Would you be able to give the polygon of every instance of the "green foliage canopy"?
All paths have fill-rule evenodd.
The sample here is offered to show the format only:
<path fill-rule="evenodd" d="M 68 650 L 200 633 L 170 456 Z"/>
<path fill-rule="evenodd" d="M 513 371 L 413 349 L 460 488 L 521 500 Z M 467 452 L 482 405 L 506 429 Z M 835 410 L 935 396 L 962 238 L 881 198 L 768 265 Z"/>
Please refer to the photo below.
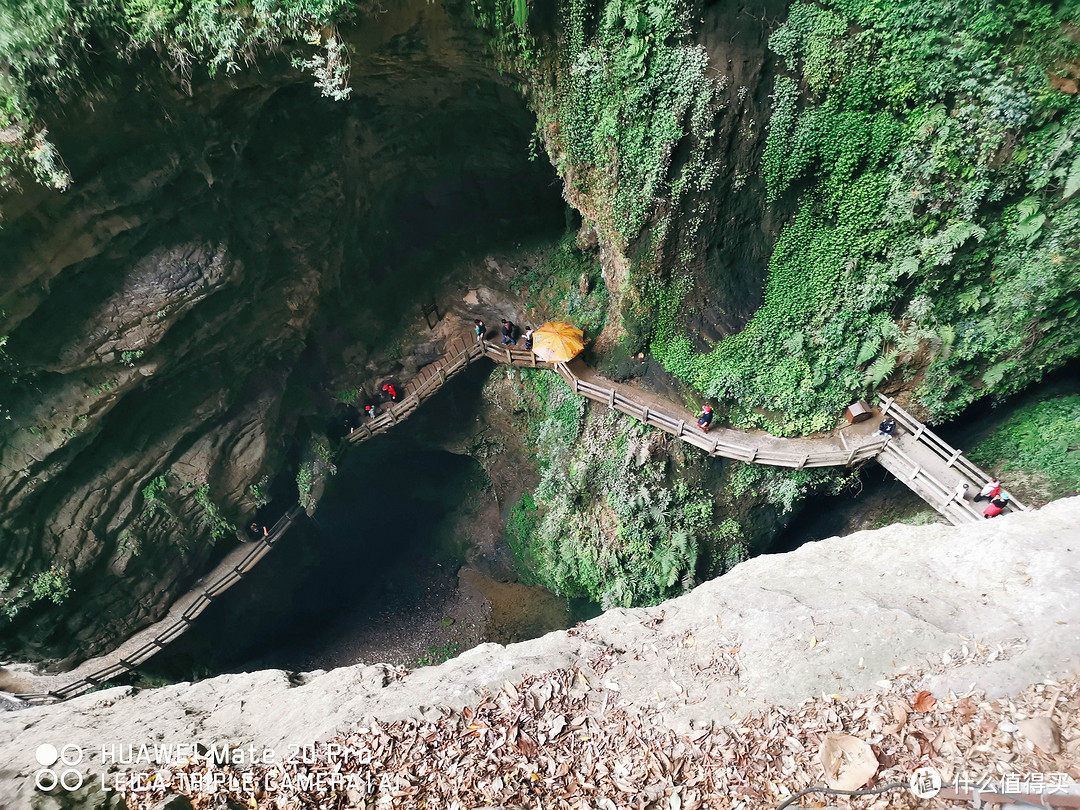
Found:
<path fill-rule="evenodd" d="M 111 52 L 127 57 L 150 47 L 167 55 L 174 70 L 186 78 L 195 65 L 203 64 L 211 75 L 239 70 L 241 65 L 254 59 L 258 52 L 302 41 L 312 45 L 327 45 L 324 63 L 341 64 L 340 45 L 332 33 L 333 24 L 352 15 L 359 5 L 355 0 L 186 0 L 5 0 L 0 3 L 0 191 L 17 187 L 17 174 L 24 171 L 45 184 L 63 190 L 72 180 L 39 115 L 42 104 L 63 102 L 80 94 L 81 72 L 95 55 Z M 340 88 L 330 88 L 328 94 L 341 93 Z M 321 86 L 325 79 L 315 70 Z"/>
<path fill-rule="evenodd" d="M 787 22 L 769 40 L 789 72 L 776 80 L 771 124 L 761 166 L 772 198 L 794 194 L 798 213 L 783 229 L 770 262 L 765 302 L 744 331 L 722 341 L 708 354 L 698 354 L 683 332 L 677 309 L 684 289 L 670 282 L 657 297 L 658 322 L 651 348 L 667 368 L 713 397 L 731 400 L 736 423 L 786 432 L 831 428 L 838 413 L 854 398 L 895 376 L 918 385 L 917 396 L 935 418 L 952 416 L 978 396 L 1014 392 L 1080 351 L 1080 277 L 1077 270 L 1080 204 L 1080 102 L 1053 82 L 1077 64 L 1080 46 L 1064 33 L 1077 8 L 1030 0 L 988 4 L 971 0 L 902 0 L 891 3 L 829 0 L 792 5 Z"/>

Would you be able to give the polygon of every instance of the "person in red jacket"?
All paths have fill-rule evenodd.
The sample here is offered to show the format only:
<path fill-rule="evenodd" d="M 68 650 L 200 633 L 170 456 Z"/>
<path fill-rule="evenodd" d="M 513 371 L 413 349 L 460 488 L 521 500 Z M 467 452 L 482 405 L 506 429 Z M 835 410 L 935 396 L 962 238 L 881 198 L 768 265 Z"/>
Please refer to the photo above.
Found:
<path fill-rule="evenodd" d="M 382 390 L 385 395 L 389 397 L 392 402 L 398 402 L 398 393 L 394 385 L 388 382 L 382 386 Z"/>
<path fill-rule="evenodd" d="M 710 405 L 707 404 L 703 406 L 701 415 L 698 418 L 697 423 L 704 433 L 708 433 L 713 417 L 713 412 Z"/>
<path fill-rule="evenodd" d="M 1008 504 L 1009 497 L 1007 493 L 1001 493 L 992 498 L 989 504 L 983 512 L 984 518 L 990 518 L 998 516 Z"/>

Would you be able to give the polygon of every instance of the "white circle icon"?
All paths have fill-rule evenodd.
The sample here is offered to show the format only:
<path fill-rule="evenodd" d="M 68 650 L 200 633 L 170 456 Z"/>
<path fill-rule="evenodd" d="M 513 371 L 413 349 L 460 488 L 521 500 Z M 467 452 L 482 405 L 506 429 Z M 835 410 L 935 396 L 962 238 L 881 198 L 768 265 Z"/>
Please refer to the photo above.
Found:
<path fill-rule="evenodd" d="M 59 756 L 62 762 L 66 765 L 71 766 L 78 765 L 82 760 L 83 756 L 83 752 L 80 746 L 72 744 L 68 744 L 61 749 Z"/>
<path fill-rule="evenodd" d="M 922 767 L 917 769 L 911 774 L 910 783 L 911 792 L 918 798 L 923 799 L 933 798 L 940 792 L 942 785 L 941 777 L 937 770 L 931 767 Z"/>
<path fill-rule="evenodd" d="M 55 746 L 51 744 L 45 743 L 38 747 L 35 754 L 36 760 L 41 766 L 48 767 L 57 761 L 59 754 Z"/>

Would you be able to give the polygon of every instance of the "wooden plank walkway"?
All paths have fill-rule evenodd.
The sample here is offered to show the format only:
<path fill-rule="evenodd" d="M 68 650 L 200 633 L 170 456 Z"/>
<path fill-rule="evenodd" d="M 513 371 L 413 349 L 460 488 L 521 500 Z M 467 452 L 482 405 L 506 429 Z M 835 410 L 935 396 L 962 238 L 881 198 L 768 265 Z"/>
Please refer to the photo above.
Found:
<path fill-rule="evenodd" d="M 880 395 L 878 399 L 882 414 L 891 416 L 899 426 L 896 435 L 886 443 L 876 460 L 891 473 L 955 525 L 977 522 L 983 519 L 981 506 L 956 496 L 957 484 L 969 484 L 969 493 L 973 497 L 989 479 L 989 474 L 977 467 L 958 450 L 952 447 L 896 404 L 892 398 Z M 1028 507 L 1011 495 L 1007 511 L 1027 511 Z"/>
<path fill-rule="evenodd" d="M 71 698 L 137 667 L 185 633 L 191 624 L 210 604 L 249 573 L 287 531 L 304 510 L 297 504 L 278 520 L 265 537 L 253 542 L 242 544 L 232 551 L 207 575 L 200 579 L 197 586 L 175 601 L 163 618 L 130 637 L 116 648 L 106 654 L 86 660 L 73 670 L 55 675 L 17 673 L 18 679 L 32 682 L 37 691 L 14 695 L 26 703 L 41 703 Z"/>
<path fill-rule="evenodd" d="M 799 469 L 834 466 L 854 466 L 874 458 L 954 525 L 982 520 L 981 508 L 954 495 L 958 483 L 968 483 L 974 494 L 990 477 L 887 397 L 879 397 L 882 415 L 892 415 L 899 428 L 891 439 L 869 437 L 849 446 L 840 432 L 820 437 L 782 438 L 763 433 L 715 427 L 706 435 L 696 426 L 696 415 L 653 394 L 604 379 L 578 359 L 567 364 L 541 361 L 531 352 L 456 337 L 442 358 L 424 368 L 403 388 L 404 398 L 351 432 L 345 441 L 352 446 L 387 431 L 412 414 L 426 400 L 475 361 L 485 357 L 499 364 L 553 370 L 561 376 L 576 394 L 637 419 L 644 424 L 667 433 L 709 455 L 751 463 Z M 198 587 L 176 601 L 162 620 L 146 628 L 107 654 L 84 662 L 72 671 L 58 675 L 23 675 L 39 691 L 14 695 L 29 704 L 68 699 L 140 665 L 181 635 L 210 602 L 236 583 L 262 559 L 304 510 L 297 504 L 276 523 L 266 539 L 234 549 L 209 575 L 210 584 Z M 1028 509 L 1013 497 L 1008 511 Z"/>

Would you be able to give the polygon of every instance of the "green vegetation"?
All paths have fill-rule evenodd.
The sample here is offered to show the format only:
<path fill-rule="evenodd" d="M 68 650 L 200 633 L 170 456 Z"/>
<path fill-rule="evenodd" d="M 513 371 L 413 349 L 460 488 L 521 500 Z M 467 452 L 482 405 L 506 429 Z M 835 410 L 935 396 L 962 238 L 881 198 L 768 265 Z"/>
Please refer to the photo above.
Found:
<path fill-rule="evenodd" d="M 9 621 L 14 619 L 25 608 L 36 601 L 49 601 L 57 605 L 63 604 L 73 591 L 68 571 L 55 564 L 48 569 L 31 576 L 26 583 L 12 593 L 6 594 L 11 586 L 10 576 L 0 577 L 0 614 Z"/>
<path fill-rule="evenodd" d="M 446 662 L 455 656 L 460 646 L 458 643 L 451 643 L 438 647 L 432 646 L 427 649 L 427 655 L 420 657 L 417 661 L 416 668 L 437 665 Z"/>
<path fill-rule="evenodd" d="M 313 463 L 306 463 L 301 465 L 297 472 L 296 481 L 298 492 L 298 502 L 304 509 L 309 511 L 314 509 L 316 505 L 312 490 L 313 484 Z"/>
<path fill-rule="evenodd" d="M 725 539 L 734 549 L 741 537 L 737 524 L 727 526 L 726 539 L 714 527 L 714 506 L 712 496 L 677 477 L 664 446 L 667 438 L 616 412 L 587 413 L 585 400 L 573 394 L 562 379 L 548 372 L 525 370 L 507 371 L 528 422 L 527 438 L 536 448 L 541 480 L 534 494 L 525 496 L 511 510 L 507 537 L 521 564 L 542 584 L 559 595 L 588 597 L 609 607 L 652 604 L 679 593 L 694 582 L 700 547 L 720 545 Z M 744 551 L 733 550 L 731 559 L 740 559 Z"/>
<path fill-rule="evenodd" d="M 269 476 L 264 474 L 257 482 L 253 483 L 248 486 L 248 492 L 253 502 L 256 509 L 260 509 L 268 504 L 270 499 L 267 489 L 269 482 Z"/>
<path fill-rule="evenodd" d="M 996 473 L 1014 481 L 1018 479 L 1026 484 L 1023 489 L 1033 489 L 1036 498 L 1043 502 L 1080 493 L 1080 395 L 1070 395 L 1023 407 L 970 453 L 970 458 L 979 465 L 993 468 Z"/>
<path fill-rule="evenodd" d="M 571 322 L 585 331 L 588 337 L 595 337 L 603 330 L 608 310 L 609 294 L 601 276 L 601 266 L 595 258 L 577 247 L 574 234 L 570 233 L 565 235 L 542 261 L 518 274 L 513 281 L 513 286 L 524 292 L 531 308 L 538 308 L 544 317 Z"/>
<path fill-rule="evenodd" d="M 224 517 L 219 507 L 211 498 L 209 484 L 204 482 L 195 490 L 195 499 L 202 509 L 202 523 L 210 530 L 212 539 L 216 541 L 236 533 L 236 527 Z"/>
<path fill-rule="evenodd" d="M 119 386 L 119 382 L 117 379 L 113 378 L 91 387 L 91 392 L 95 395 L 99 396 L 104 393 L 106 393 L 115 389 Z"/>
<path fill-rule="evenodd" d="M 527 75 L 536 94 L 531 100 L 538 115 L 538 135 L 547 142 L 547 150 L 560 174 L 597 205 L 590 213 L 624 249 L 659 210 L 676 211 L 686 192 L 708 189 L 717 168 L 705 161 L 707 143 L 714 137 L 713 121 L 720 85 L 708 77 L 708 57 L 704 48 L 690 43 L 691 4 L 680 0 L 564 0 L 558 3 L 558 68 L 541 70 L 541 49 L 529 30 L 527 0 L 473 0 L 478 22 L 494 34 L 496 47 L 518 72 Z M 662 216 L 651 237 L 656 244 L 663 240 L 670 225 L 670 214 Z M 672 160 L 677 148 L 683 153 L 676 165 Z"/>
<path fill-rule="evenodd" d="M 354 387 L 339 390 L 336 394 L 336 398 L 342 403 L 347 405 L 355 403 L 359 397 L 359 388 Z"/>
<path fill-rule="evenodd" d="M 72 179 L 38 115 L 39 110 L 64 104 L 86 94 L 83 71 L 89 54 L 129 57 L 153 49 L 186 81 L 196 65 L 204 65 L 210 75 L 235 72 L 263 51 L 285 47 L 298 48 L 297 67 L 311 71 L 324 94 L 334 98 L 348 97 L 348 54 L 336 34 L 334 23 L 351 15 L 358 5 L 354 0 L 259 0 L 253 3 L 229 3 L 212 0 L 184 3 L 173 0 L 33 0 L 0 3 L 0 133 L 0 190 L 18 187 L 17 174 L 23 171 L 45 184 L 63 191 Z M 321 46 L 324 55 L 310 55 Z"/>
<path fill-rule="evenodd" d="M 137 361 L 144 356 L 145 352 L 142 350 L 136 350 L 134 351 L 126 351 L 122 352 L 121 359 L 124 364 L 130 367 L 134 367 Z"/>
<path fill-rule="evenodd" d="M 141 491 L 144 502 L 141 518 L 148 519 L 158 514 L 164 514 L 167 521 L 171 521 L 175 517 L 164 498 L 169 486 L 169 479 L 173 474 L 167 473 L 154 477 Z"/>
<path fill-rule="evenodd" d="M 841 476 L 836 469 L 822 468 L 799 470 L 735 462 L 730 483 L 732 493 L 736 498 L 748 493 L 755 498 L 763 497 L 765 501 L 781 508 L 783 513 L 790 512 L 796 502 L 811 493 L 826 490 L 833 495 L 858 482 L 858 473 L 850 470 Z"/>
<path fill-rule="evenodd" d="M 28 584 L 33 595 L 36 600 L 48 600 L 59 606 L 66 600 L 72 591 L 70 583 L 68 572 L 54 565 L 47 570 L 41 572 L 31 577 Z"/>
<path fill-rule="evenodd" d="M 677 281 L 653 293 L 658 322 L 651 348 L 666 367 L 710 396 L 732 401 L 734 423 L 793 433 L 829 428 L 851 399 L 894 379 L 915 385 L 920 402 L 938 419 L 954 415 L 979 395 L 1013 393 L 1080 351 L 1080 287 L 1077 283 L 1080 170 L 1080 96 L 1062 91 L 1076 75 L 1080 46 L 1062 33 L 1066 12 L 1039 0 L 987 4 L 966 0 L 903 0 L 886 4 L 830 0 L 792 5 L 788 20 L 769 41 L 792 75 L 777 78 L 763 168 L 770 195 L 797 194 L 798 213 L 784 228 L 771 258 L 765 302 L 746 329 L 699 356 L 683 333 L 678 308 L 686 289 Z"/>
<path fill-rule="evenodd" d="M 142 542 L 140 538 L 134 535 L 130 531 L 126 530 L 121 532 L 118 538 L 118 551 L 122 553 L 130 552 L 133 556 L 137 556 L 141 554 L 142 546 Z"/>

